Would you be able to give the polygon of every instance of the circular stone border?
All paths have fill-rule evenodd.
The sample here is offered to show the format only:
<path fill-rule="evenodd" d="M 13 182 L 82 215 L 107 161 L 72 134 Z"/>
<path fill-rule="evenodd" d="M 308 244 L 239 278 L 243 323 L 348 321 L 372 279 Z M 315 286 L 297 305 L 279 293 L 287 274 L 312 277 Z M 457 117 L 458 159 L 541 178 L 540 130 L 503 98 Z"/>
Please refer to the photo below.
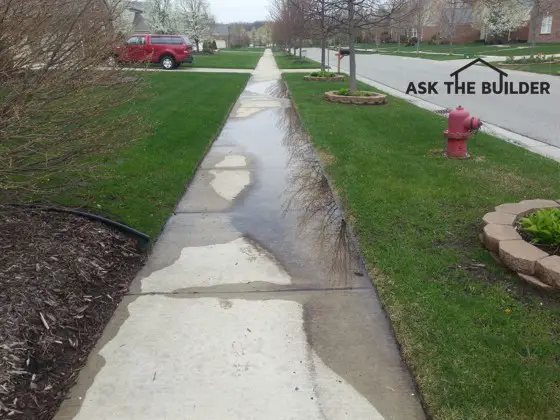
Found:
<path fill-rule="evenodd" d="M 333 76 L 329 77 L 323 77 L 306 75 L 305 77 L 304 75 L 304 80 L 309 81 L 328 81 L 337 82 L 344 81 L 345 77 L 342 75 Z"/>
<path fill-rule="evenodd" d="M 373 94 L 370 96 L 352 96 L 338 95 L 336 92 L 338 91 L 330 91 L 325 93 L 325 97 L 328 101 L 336 103 L 350 104 L 367 105 L 382 105 L 387 103 L 387 95 L 371 92 L 367 92 Z"/>
<path fill-rule="evenodd" d="M 525 200 L 518 203 L 506 203 L 495 207 L 495 211 L 488 213 L 483 216 L 484 227 L 481 239 L 488 250 L 492 253 L 493 257 L 518 274 L 522 279 L 541 288 L 551 290 L 560 290 L 560 256 L 551 255 L 526 241 L 521 237 L 515 227 L 518 220 L 539 209 L 560 207 L 560 200 L 552 200 L 537 199 L 533 200 Z"/>

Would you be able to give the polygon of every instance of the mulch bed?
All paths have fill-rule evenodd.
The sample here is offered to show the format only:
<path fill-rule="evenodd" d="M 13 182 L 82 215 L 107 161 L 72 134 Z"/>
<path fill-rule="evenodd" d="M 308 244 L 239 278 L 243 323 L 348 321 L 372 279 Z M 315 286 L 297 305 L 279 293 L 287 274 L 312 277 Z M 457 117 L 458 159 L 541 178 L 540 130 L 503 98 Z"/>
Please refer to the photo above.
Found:
<path fill-rule="evenodd" d="M 65 395 L 73 383 L 109 319 L 144 260 L 144 254 L 133 240 L 103 224 L 70 214 L 42 211 L 38 209 L 4 206 L 0 206 L 0 418 L 15 419 L 51 419 Z"/>

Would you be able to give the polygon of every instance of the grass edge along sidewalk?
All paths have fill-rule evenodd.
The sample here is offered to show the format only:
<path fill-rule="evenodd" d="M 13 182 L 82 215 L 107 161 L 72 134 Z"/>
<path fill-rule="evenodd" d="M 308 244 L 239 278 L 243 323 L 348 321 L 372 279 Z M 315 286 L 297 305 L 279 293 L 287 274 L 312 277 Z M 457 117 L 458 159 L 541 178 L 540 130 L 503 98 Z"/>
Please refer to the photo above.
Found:
<path fill-rule="evenodd" d="M 123 149 L 117 150 L 114 157 L 106 159 L 102 163 L 107 171 L 101 176 L 85 175 L 86 186 L 64 191 L 60 196 L 49 196 L 51 202 L 72 207 L 84 207 L 96 213 L 114 218 L 150 235 L 154 241 L 177 203 L 208 149 L 219 134 L 229 115 L 231 109 L 251 76 L 246 74 L 208 73 L 194 73 L 187 75 L 180 72 L 157 72 L 145 75 L 148 92 L 131 105 L 134 111 L 144 116 L 151 130 L 140 139 Z"/>
<path fill-rule="evenodd" d="M 264 52 L 257 52 L 259 53 L 242 51 L 238 52 L 226 51 L 221 51 L 212 55 L 194 55 L 194 63 L 190 64 L 186 63 L 182 65 L 187 68 L 218 68 L 241 69 L 254 69 L 258 63 Z"/>
<path fill-rule="evenodd" d="M 320 63 L 310 59 L 304 56 L 300 58 L 299 56 L 285 53 L 286 52 L 274 52 L 274 57 L 277 65 L 280 70 L 293 69 L 320 69 L 321 66 Z"/>
<path fill-rule="evenodd" d="M 479 244 L 478 236 L 482 216 L 498 204 L 532 198 L 556 198 L 560 197 L 559 164 L 481 132 L 468 144 L 473 157 L 467 161 L 450 160 L 442 156 L 445 119 L 394 97 L 388 97 L 388 105 L 368 107 L 326 103 L 323 92 L 347 86 L 345 82 L 306 83 L 299 74 L 284 74 L 297 110 L 321 155 L 359 241 L 360 247 L 383 303 L 390 316 L 404 356 L 416 379 L 429 414 L 436 419 L 556 419 L 560 410 L 560 297 L 542 293 L 508 274 Z M 372 89 L 362 83 L 360 89 Z"/>

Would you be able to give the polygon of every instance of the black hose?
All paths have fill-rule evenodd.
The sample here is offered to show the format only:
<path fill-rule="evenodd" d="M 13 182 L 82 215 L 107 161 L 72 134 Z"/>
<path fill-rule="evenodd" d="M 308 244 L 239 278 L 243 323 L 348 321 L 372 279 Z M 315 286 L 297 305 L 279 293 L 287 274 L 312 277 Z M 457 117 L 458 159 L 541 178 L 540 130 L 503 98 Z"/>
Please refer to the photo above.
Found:
<path fill-rule="evenodd" d="M 87 219 L 101 222 L 118 230 L 128 236 L 139 240 L 141 247 L 144 247 L 148 245 L 150 241 L 150 237 L 148 235 L 122 223 L 97 215 L 81 211 L 37 204 L 9 204 L 7 206 L 36 208 L 45 211 L 49 211 L 72 214 L 87 218 Z"/>

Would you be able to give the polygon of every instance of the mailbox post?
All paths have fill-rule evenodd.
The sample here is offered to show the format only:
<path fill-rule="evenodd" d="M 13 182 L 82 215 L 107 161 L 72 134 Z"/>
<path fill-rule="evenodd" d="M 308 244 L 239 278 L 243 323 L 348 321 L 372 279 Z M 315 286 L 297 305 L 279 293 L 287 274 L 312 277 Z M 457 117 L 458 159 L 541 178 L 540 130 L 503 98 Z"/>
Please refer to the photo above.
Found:
<path fill-rule="evenodd" d="M 340 73 L 340 63 L 342 58 L 350 54 L 349 48 L 340 48 L 339 46 L 337 57 L 338 55 L 338 73 Z"/>

